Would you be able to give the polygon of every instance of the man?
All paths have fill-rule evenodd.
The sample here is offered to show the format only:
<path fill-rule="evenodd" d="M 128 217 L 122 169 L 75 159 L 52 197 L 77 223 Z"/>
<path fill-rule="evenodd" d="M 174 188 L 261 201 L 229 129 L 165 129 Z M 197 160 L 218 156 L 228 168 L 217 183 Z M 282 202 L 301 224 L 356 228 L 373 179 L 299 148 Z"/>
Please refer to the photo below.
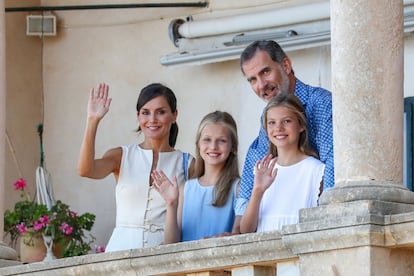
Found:
<path fill-rule="evenodd" d="M 295 77 L 290 60 L 281 47 L 275 41 L 256 41 L 248 46 L 241 55 L 240 62 L 242 72 L 247 79 L 257 96 L 267 101 L 281 92 L 285 92 L 294 93 L 301 101 L 305 109 L 307 120 L 311 145 L 316 149 L 322 162 L 326 164 L 323 182 L 325 190 L 334 186 L 333 148 L 332 111 L 332 97 L 330 92 L 322 88 L 309 86 L 303 83 Z M 266 131 L 261 120 L 261 126 L 258 137 L 252 142 L 247 153 L 242 174 L 241 185 L 236 208 L 236 216 L 242 216 L 243 215 L 252 191 L 254 180 L 253 170 L 257 161 L 262 159 L 268 152 L 269 146 L 269 142 Z"/>

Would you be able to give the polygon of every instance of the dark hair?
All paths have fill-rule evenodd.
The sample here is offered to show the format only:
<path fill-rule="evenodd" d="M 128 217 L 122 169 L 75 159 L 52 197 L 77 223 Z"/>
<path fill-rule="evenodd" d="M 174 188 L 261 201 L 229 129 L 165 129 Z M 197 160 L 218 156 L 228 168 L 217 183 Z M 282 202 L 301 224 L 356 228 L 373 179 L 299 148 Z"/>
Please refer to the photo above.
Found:
<path fill-rule="evenodd" d="M 177 102 L 175 95 L 171 89 L 159 83 L 153 83 L 144 87 L 140 92 L 136 106 L 136 109 L 138 113 L 145 104 L 156 97 L 161 96 L 165 98 L 169 105 L 172 113 L 176 112 L 176 108 Z M 175 121 L 171 126 L 169 137 L 169 145 L 174 148 L 178 133 L 178 126 Z M 138 127 L 138 132 L 140 132 L 142 128 Z"/>
<path fill-rule="evenodd" d="M 215 111 L 204 116 L 199 125 L 196 136 L 196 156 L 194 170 L 194 177 L 200 177 L 204 175 L 205 171 L 205 164 L 200 154 L 199 142 L 202 132 L 206 125 L 213 123 L 219 123 L 225 126 L 229 130 L 230 136 L 230 140 L 232 144 L 231 150 L 225 164 L 220 173 L 220 176 L 214 188 L 214 192 L 212 206 L 224 206 L 228 200 L 232 185 L 239 176 L 238 159 L 237 155 L 238 147 L 238 139 L 236 122 L 229 113 L 221 111 Z"/>
<path fill-rule="evenodd" d="M 300 101 L 294 94 L 290 93 L 279 93 L 278 95 L 270 99 L 270 100 L 265 108 L 264 115 L 264 125 L 267 130 L 268 111 L 272 108 L 276 107 L 281 106 L 285 107 L 295 114 L 300 126 L 304 129 L 299 136 L 298 147 L 301 152 L 319 159 L 317 152 L 311 147 L 309 140 L 307 122 L 305 113 L 304 108 Z M 269 152 L 274 156 L 278 155 L 277 151 L 277 147 L 272 143 L 270 143 Z"/>
<path fill-rule="evenodd" d="M 244 73 L 243 70 L 242 65 L 243 67 L 244 62 L 248 61 L 255 55 L 258 50 L 264 51 L 269 55 L 272 60 L 278 63 L 281 63 L 287 56 L 286 54 L 278 43 L 272 40 L 259 40 L 261 41 L 256 41 L 247 46 L 241 54 L 240 61 L 240 66 L 243 73 Z"/>

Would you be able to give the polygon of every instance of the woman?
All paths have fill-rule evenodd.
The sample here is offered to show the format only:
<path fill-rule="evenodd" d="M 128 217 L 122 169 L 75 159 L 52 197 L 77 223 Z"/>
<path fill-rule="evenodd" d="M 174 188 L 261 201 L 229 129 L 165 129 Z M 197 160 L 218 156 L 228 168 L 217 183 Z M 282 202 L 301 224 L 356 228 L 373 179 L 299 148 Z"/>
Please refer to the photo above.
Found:
<path fill-rule="evenodd" d="M 102 83 L 90 91 L 86 129 L 82 144 L 78 166 L 79 175 L 95 179 L 101 179 L 113 173 L 116 181 L 116 225 L 108 244 L 106 248 L 106 252 L 155 246 L 161 244 L 163 240 L 166 209 L 165 201 L 152 186 L 151 171 L 156 170 L 163 170 L 168 177 L 176 177 L 179 184 L 184 183 L 187 167 L 185 154 L 174 148 L 178 132 L 177 120 L 176 97 L 170 88 L 158 83 L 150 84 L 141 90 L 136 107 L 139 124 L 138 132 L 144 133 L 144 141 L 138 145 L 134 144 L 108 149 L 101 158 L 95 158 L 95 138 L 99 123 L 108 111 L 112 100 L 108 96 L 109 88 L 107 84 Z"/>

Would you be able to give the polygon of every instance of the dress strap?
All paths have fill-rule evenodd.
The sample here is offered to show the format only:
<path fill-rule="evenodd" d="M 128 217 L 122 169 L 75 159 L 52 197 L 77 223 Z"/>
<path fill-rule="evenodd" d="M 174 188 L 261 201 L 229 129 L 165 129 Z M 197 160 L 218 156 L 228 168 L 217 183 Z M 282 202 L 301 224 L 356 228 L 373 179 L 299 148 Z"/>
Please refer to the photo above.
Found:
<path fill-rule="evenodd" d="M 187 181 L 188 179 L 188 163 L 190 156 L 190 154 L 185 152 L 183 152 L 183 166 L 184 176 L 184 180 Z"/>

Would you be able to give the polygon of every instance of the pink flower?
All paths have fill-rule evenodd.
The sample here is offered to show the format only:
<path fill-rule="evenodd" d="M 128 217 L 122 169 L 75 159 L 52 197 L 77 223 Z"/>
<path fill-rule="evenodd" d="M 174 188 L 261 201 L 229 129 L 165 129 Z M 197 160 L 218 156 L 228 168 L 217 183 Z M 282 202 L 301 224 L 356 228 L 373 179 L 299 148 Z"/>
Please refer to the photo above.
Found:
<path fill-rule="evenodd" d="M 59 227 L 59 231 L 60 229 L 64 234 L 69 235 L 72 233 L 74 228 L 70 226 L 66 223 L 61 223 L 63 224 Z"/>
<path fill-rule="evenodd" d="M 36 220 L 34 223 L 34 227 L 33 225 L 35 231 L 37 231 L 43 228 L 43 225 L 38 223 Z"/>
<path fill-rule="evenodd" d="M 27 186 L 26 181 L 25 179 L 21 178 L 19 178 L 14 184 L 15 190 L 25 190 L 23 189 Z"/>
<path fill-rule="evenodd" d="M 68 224 L 66 223 L 62 223 L 60 227 L 59 226 L 59 230 L 62 230 L 64 233 L 64 228 L 65 230 L 67 226 L 68 228 Z"/>
<path fill-rule="evenodd" d="M 41 230 L 42 228 L 46 227 L 49 223 L 49 217 L 47 216 L 43 216 L 38 219 L 38 220 L 34 222 L 34 226 L 33 226 L 35 231 Z"/>
<path fill-rule="evenodd" d="M 70 211 L 70 217 L 74 218 L 75 217 L 77 216 L 77 213 L 72 211 Z"/>
<path fill-rule="evenodd" d="M 95 253 L 104 253 L 106 248 L 105 247 L 104 245 L 96 245 L 95 248 Z"/>
<path fill-rule="evenodd" d="M 70 226 L 65 230 L 65 234 L 68 235 L 72 234 L 73 230 L 73 227 L 70 227 Z"/>
<path fill-rule="evenodd" d="M 45 226 L 48 224 L 49 224 L 50 221 L 48 216 L 44 216 L 40 217 L 38 221 Z"/>
<path fill-rule="evenodd" d="M 16 227 L 21 234 L 25 234 L 27 232 L 27 228 L 24 224 L 23 222 L 18 224 L 17 223 Z"/>
<path fill-rule="evenodd" d="M 38 231 L 46 227 L 49 223 L 49 217 L 47 216 L 43 216 L 41 217 L 36 221 L 34 223 L 33 227 L 35 231 Z"/>

